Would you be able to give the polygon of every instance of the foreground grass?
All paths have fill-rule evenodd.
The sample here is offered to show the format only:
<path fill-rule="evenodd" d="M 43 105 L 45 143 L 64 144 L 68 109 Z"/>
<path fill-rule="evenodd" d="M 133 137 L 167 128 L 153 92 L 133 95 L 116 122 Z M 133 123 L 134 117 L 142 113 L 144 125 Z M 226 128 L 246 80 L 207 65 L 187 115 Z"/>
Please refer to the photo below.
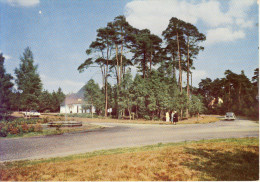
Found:
<path fill-rule="evenodd" d="M 206 140 L 195 142 L 186 142 L 171 144 L 159 144 L 142 147 L 128 148 L 124 148 L 100 151 L 60 158 L 54 158 L 42 160 L 26 161 L 2 163 L 0 166 L 0 180 L 28 181 L 47 181 L 45 180 L 66 181 L 107 180 L 111 181 L 126 180 L 147 180 L 151 181 L 158 180 L 172 180 L 176 181 L 191 180 L 259 180 L 259 172 L 259 140 L 256 138 L 244 138 L 242 139 L 230 139 Z"/>

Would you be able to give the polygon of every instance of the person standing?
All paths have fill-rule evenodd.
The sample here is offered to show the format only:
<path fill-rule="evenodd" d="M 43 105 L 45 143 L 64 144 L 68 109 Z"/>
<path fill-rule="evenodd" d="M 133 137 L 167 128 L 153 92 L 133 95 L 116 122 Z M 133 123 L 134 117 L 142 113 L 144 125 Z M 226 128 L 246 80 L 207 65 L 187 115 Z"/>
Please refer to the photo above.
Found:
<path fill-rule="evenodd" d="M 172 110 L 171 117 L 171 123 L 173 123 L 174 116 L 175 112 L 173 111 Z"/>
<path fill-rule="evenodd" d="M 173 120 L 174 125 L 176 125 L 176 124 L 178 121 L 178 114 L 175 110 L 175 112 Z"/>
<path fill-rule="evenodd" d="M 166 122 L 169 122 L 169 112 L 166 112 Z"/>

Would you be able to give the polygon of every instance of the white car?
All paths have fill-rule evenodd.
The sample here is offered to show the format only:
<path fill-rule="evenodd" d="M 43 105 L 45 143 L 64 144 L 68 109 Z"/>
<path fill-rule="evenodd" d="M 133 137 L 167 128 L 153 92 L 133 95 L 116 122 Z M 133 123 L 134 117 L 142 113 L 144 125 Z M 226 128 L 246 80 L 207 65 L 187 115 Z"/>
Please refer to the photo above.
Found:
<path fill-rule="evenodd" d="M 235 114 L 232 112 L 227 112 L 225 116 L 225 120 L 235 120 L 236 118 Z"/>
<path fill-rule="evenodd" d="M 26 117 L 40 117 L 41 114 L 38 112 L 33 110 L 28 112 L 23 112 L 23 115 Z"/>

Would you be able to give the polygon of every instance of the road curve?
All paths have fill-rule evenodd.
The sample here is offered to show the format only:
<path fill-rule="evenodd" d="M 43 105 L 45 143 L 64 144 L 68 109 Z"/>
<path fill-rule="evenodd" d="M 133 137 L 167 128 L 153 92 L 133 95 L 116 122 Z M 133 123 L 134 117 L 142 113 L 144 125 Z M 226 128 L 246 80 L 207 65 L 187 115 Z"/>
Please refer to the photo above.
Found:
<path fill-rule="evenodd" d="M 0 139 L 0 162 L 8 161 L 30 159 L 36 159 L 63 156 L 105 149 L 109 149 L 123 147 L 139 146 L 160 143 L 158 142 L 164 143 L 185 141 L 207 139 L 240 137 L 259 137 L 259 124 L 246 120 L 238 120 L 234 121 L 223 121 L 207 124 L 194 124 L 164 125 L 138 124 L 127 124 L 105 123 L 97 123 L 107 127 L 90 132 L 37 137 L 25 138 Z"/>

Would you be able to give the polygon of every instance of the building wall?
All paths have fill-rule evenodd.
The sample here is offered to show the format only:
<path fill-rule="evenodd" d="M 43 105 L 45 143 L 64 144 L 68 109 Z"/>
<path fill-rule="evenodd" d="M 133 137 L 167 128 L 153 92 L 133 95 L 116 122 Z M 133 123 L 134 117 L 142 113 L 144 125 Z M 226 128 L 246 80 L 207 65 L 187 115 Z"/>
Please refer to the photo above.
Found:
<path fill-rule="evenodd" d="M 61 104 L 60 109 L 60 113 L 91 113 L 91 110 L 90 109 L 86 110 L 82 109 L 82 105 L 80 104 L 71 104 L 73 105 L 69 105 L 63 106 Z M 95 112 L 95 108 L 93 106 L 92 110 L 94 114 Z"/>
<path fill-rule="evenodd" d="M 81 104 L 71 104 L 73 105 L 60 106 L 60 113 L 84 113 L 82 112 L 82 108 Z"/>

